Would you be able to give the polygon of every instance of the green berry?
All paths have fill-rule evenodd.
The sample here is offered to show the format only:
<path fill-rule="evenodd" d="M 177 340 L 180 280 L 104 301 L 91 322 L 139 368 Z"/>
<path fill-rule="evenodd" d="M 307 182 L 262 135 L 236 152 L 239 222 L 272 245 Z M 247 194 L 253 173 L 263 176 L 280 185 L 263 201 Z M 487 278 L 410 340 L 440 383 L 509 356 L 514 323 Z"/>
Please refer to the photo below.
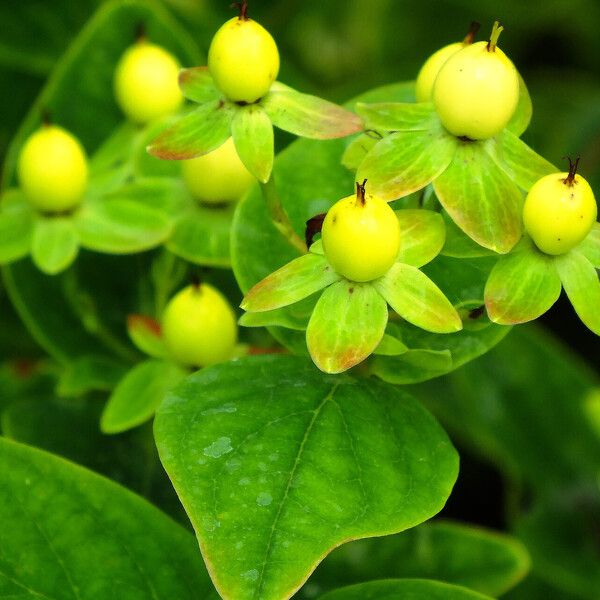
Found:
<path fill-rule="evenodd" d="M 455 136 L 478 140 L 488 139 L 500 133 L 506 126 L 515 112 L 519 96 L 519 81 L 517 72 L 513 64 L 496 44 L 497 38 L 502 29 L 496 24 L 490 42 L 478 42 L 466 47 L 453 55 L 442 66 L 435 80 L 433 91 L 433 99 L 437 113 L 446 129 Z"/>
<path fill-rule="evenodd" d="M 279 53 L 275 42 L 270 33 L 259 24 L 242 14 L 227 21 L 216 33 L 209 48 L 208 59 L 209 70 L 217 86 L 230 101 L 252 103 L 265 96 L 278 75 L 279 67 Z"/>
<path fill-rule="evenodd" d="M 87 186 L 88 176 L 88 167 L 86 153 L 79 141 L 65 129 L 55 125 L 45 125 L 28 138 L 20 154 L 18 164 L 18 174 L 21 186 L 31 204 L 37 209 L 43 212 L 59 213 L 74 209 L 80 204 Z"/>
<path fill-rule="evenodd" d="M 162 333 L 168 353 L 176 363 L 187 366 L 202 367 L 229 360 L 233 355 L 237 339 L 237 324 L 235 314 L 224 296 L 215 288 L 208 284 L 189 285 L 176 294 L 168 303 L 162 317 Z"/>
<path fill-rule="evenodd" d="M 211 204 L 235 202 L 243 196 L 255 180 L 240 159 L 234 146 L 233 139 L 229 138 L 225 143 L 215 150 L 205 155 L 189 160 L 183 161 L 182 168 L 183 176 L 186 186 L 194 198 L 203 203 Z"/>
<path fill-rule="evenodd" d="M 328 212 L 323 223 L 322 232 L 322 241 L 325 254 L 329 262 L 337 272 L 351 281 L 362 282 L 373 280 L 384 275 L 394 263 L 398 255 L 400 246 L 400 230 L 398 220 L 394 212 L 386 202 L 378 197 L 365 193 L 364 186 L 357 184 L 357 194 L 339 200 Z"/>
<path fill-rule="evenodd" d="M 128 49 L 121 58 L 116 69 L 114 79 L 114 89 L 117 102 L 122 110 L 129 119 L 140 124 L 144 124 L 176 112 L 184 101 L 178 85 L 179 64 L 173 55 L 160 46 L 149 43 L 142 39 Z"/>
<path fill-rule="evenodd" d="M 525 229 L 541 251 L 551 255 L 564 254 L 582 242 L 592 229 L 597 217 L 597 206 L 592 189 L 586 180 L 576 173 L 577 162 L 571 164 L 570 173 L 555 173 L 541 178 L 530 189 L 525 202 L 523 216 Z"/>

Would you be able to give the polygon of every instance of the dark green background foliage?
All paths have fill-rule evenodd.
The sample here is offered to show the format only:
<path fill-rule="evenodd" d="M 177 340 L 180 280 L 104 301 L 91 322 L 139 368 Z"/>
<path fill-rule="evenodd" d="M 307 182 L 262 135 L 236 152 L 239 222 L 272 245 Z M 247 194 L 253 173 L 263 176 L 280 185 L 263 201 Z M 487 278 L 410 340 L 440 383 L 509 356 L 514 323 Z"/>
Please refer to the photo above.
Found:
<path fill-rule="evenodd" d="M 159 307 L 143 305 L 152 288 L 169 297 L 171 290 L 162 289 L 160 267 L 151 272 L 149 255 L 119 258 L 84 253 L 65 279 L 42 278 L 29 263 L 5 272 L 5 283 L 37 342 L 61 364 L 77 358 L 85 362 L 87 376 L 78 380 L 79 370 L 54 364 L 40 349 L 18 319 L 4 289 L 0 289 L 0 432 L 4 436 L 63 456 L 128 487 L 180 522 L 178 527 L 141 500 L 86 471 L 1 440 L 0 485 L 0 597 L 77 598 L 80 584 L 106 591 L 104 578 L 130 572 L 129 562 L 114 559 L 106 573 L 84 574 L 121 549 L 142 557 L 138 568 L 153 570 L 169 553 L 180 556 L 153 577 L 132 578 L 121 598 L 217 598 L 194 545 L 189 521 L 159 461 L 149 425 L 115 436 L 102 435 L 98 425 L 107 392 L 138 357 L 128 343 L 121 315 L 134 311 L 156 312 Z M 298 597 L 315 598 L 335 588 L 383 578 L 431 578 L 474 590 L 417 582 L 378 584 L 334 592 L 325 598 L 466 598 L 503 597 L 513 600 L 597 600 L 600 594 L 600 396 L 598 339 L 580 325 L 568 305 L 559 302 L 543 320 L 563 341 L 537 326 L 519 327 L 489 353 L 449 375 L 407 388 L 441 422 L 462 457 L 460 477 L 441 519 L 387 538 L 353 542 L 332 553 L 302 588 Z M 413 79 L 425 57 L 442 45 L 462 38 L 471 20 L 481 21 L 485 32 L 496 17 L 506 26 L 501 43 L 527 82 L 534 105 L 534 118 L 523 139 L 551 162 L 562 165 L 562 156 L 582 154 L 581 173 L 600 191 L 600 4 L 595 0 L 564 1 L 420 0 L 255 0 L 251 13 L 276 37 L 282 56 L 281 80 L 297 88 L 342 103 L 376 86 Z M 55 65 L 102 1 L 3 0 L 0 5 L 0 161 Z M 228 0 L 164 0 L 163 9 L 190 35 L 173 42 L 193 67 L 196 59 L 193 41 L 205 55 L 212 33 L 231 12 Z M 105 103 L 101 116 L 94 110 L 93 65 L 83 63 L 80 79 L 90 98 L 66 94 L 59 98 L 62 115 L 72 110 L 72 127 L 93 148 L 120 122 L 117 106 Z M 96 553 L 88 551 L 87 562 L 67 549 L 87 538 L 74 527 L 65 529 L 58 548 L 47 547 L 43 536 L 61 531 L 60 519 L 71 513 L 75 496 L 84 508 L 78 516 L 83 532 L 108 531 Z M 25 551 L 32 544 L 41 549 L 36 556 L 48 570 L 48 579 L 23 589 L 13 579 L 23 580 L 17 557 L 33 572 L 38 567 Z M 168 403 L 162 416 L 162 459 L 168 464 L 167 450 L 179 447 L 177 431 L 171 436 Z M 230 274 L 220 270 L 206 276 L 235 298 L 240 295 Z M 184 505 L 195 504 L 198 490 L 177 486 Z M 251 329 L 248 339 L 260 345 L 274 342 Z M 351 528 L 331 542 L 369 533 Z M 278 150 L 291 142 L 291 135 L 277 133 Z M 449 519 L 504 531 L 510 538 Z M 113 508 L 94 522 L 104 502 Z M 44 500 L 55 510 L 56 519 L 49 519 Z M 34 321 L 26 311 L 33 306 L 40 312 Z M 63 562 L 48 557 L 59 552 Z M 20 527 L 24 517 L 32 529 Z M 109 60 L 100 52 L 95 61 Z"/>

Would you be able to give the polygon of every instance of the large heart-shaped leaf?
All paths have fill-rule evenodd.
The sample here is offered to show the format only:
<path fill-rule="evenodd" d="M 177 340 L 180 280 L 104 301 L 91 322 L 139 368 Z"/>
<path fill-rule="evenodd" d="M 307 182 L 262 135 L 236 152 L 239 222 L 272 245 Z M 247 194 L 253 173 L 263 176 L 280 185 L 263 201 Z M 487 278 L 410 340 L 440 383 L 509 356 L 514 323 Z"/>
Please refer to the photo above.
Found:
<path fill-rule="evenodd" d="M 434 515 L 444 503 L 457 476 L 457 456 L 443 431 L 419 404 L 399 389 L 373 380 L 335 377 L 319 373 L 309 360 L 295 357 L 262 356 L 246 358 L 199 371 L 180 384 L 159 407 L 155 422 L 155 436 L 160 455 L 193 524 L 205 559 L 219 593 L 226 599 L 282 600 L 292 596 L 327 552 L 346 540 L 399 532 Z"/>
<path fill-rule="evenodd" d="M 480 245 L 500 253 L 506 253 L 517 243 L 521 236 L 523 196 L 520 190 L 504 171 L 500 169 L 485 149 L 485 145 L 479 142 L 460 142 L 451 164 L 433 183 L 436 194 L 444 208 L 460 228 Z"/>
<path fill-rule="evenodd" d="M 79 249 L 79 240 L 78 233 L 71 218 L 67 217 L 54 216 L 37 219 L 34 226 L 31 247 L 31 253 L 34 264 L 45 274 L 54 275 L 66 269 L 76 259 Z"/>
<path fill-rule="evenodd" d="M 0 514 L 3 525 L 0 537 L 2 552 L 0 559 L 0 596 L 7 598 L 119 598 L 169 600 L 174 598 L 207 600 L 215 595 L 190 535 L 154 507 L 125 489 L 87 470 L 47 453 L 0 438 Z"/>

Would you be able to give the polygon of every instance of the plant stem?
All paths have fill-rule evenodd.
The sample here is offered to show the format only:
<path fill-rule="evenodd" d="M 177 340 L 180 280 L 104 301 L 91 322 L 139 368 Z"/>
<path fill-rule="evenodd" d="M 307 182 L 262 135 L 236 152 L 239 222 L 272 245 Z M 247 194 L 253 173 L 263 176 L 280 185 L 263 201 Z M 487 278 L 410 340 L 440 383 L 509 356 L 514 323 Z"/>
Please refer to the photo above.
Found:
<path fill-rule="evenodd" d="M 261 190 L 273 223 L 278 230 L 287 240 L 292 245 L 302 254 L 307 253 L 307 247 L 305 242 L 294 230 L 288 215 L 283 206 L 277 191 L 273 176 L 265 183 L 261 183 Z"/>

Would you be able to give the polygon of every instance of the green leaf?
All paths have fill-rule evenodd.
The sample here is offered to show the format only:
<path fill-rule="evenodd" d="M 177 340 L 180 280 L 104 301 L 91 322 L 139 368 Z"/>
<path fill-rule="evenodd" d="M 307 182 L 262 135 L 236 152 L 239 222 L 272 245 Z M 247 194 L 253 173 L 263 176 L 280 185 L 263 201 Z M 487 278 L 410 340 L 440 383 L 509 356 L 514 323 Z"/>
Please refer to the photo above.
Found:
<path fill-rule="evenodd" d="M 0 263 L 8 263 L 24 257 L 30 252 L 32 241 L 32 234 L 34 227 L 33 214 L 21 192 L 17 190 L 11 190 L 2 196 L 0 218 Z"/>
<path fill-rule="evenodd" d="M 368 582 L 335 590 L 322 596 L 318 600 L 442 600 L 492 600 L 489 596 L 485 596 L 465 588 L 436 581 L 403 579 L 404 580 L 389 580 Z"/>
<path fill-rule="evenodd" d="M 387 356 L 398 356 L 409 351 L 408 347 L 400 340 L 394 336 L 386 334 L 385 333 L 377 347 L 373 352 L 374 355 Z"/>
<path fill-rule="evenodd" d="M 498 166 L 523 190 L 527 191 L 542 177 L 559 171 L 556 167 L 534 151 L 519 138 L 508 130 L 504 130 L 501 134 L 489 141 L 485 147 Z"/>
<path fill-rule="evenodd" d="M 597 271 L 585 256 L 574 250 L 566 254 L 555 258 L 556 269 L 566 293 L 578 316 L 587 327 L 597 335 L 600 335 L 600 283 Z"/>
<path fill-rule="evenodd" d="M 176 121 L 153 140 L 147 149 L 150 154 L 158 158 L 168 160 L 177 160 L 190 159 L 208 153 L 222 145 L 230 136 L 230 129 L 235 109 L 230 103 L 223 100 L 214 100 L 199 106 L 192 111 Z"/>
<path fill-rule="evenodd" d="M 230 232 L 235 206 L 203 206 L 196 203 L 190 210 L 183 211 L 176 223 L 172 234 L 166 243 L 166 248 L 174 254 L 190 262 L 197 264 L 218 267 L 230 267 L 231 263 L 230 254 Z"/>
<path fill-rule="evenodd" d="M 500 259 L 492 271 L 485 289 L 485 302 L 488 314 L 492 321 L 502 324 L 514 324 L 526 322 L 537 318 L 546 312 L 558 299 L 561 289 L 561 282 L 553 258 L 540 252 L 531 245 L 521 250 Z"/>
<path fill-rule="evenodd" d="M 239 324 L 248 327 L 278 326 L 299 331 L 306 331 L 310 317 L 313 311 L 319 296 L 318 292 L 302 300 L 286 307 L 255 313 L 244 313 L 239 320 Z M 304 346 L 303 350 L 302 354 L 306 354 L 306 349 Z"/>
<path fill-rule="evenodd" d="M 327 557 L 310 578 L 308 585 L 322 592 L 337 586 L 388 578 L 428 578 L 459 585 L 496 597 L 506 592 L 523 579 L 529 570 L 530 560 L 526 550 L 522 544 L 509 536 L 486 529 L 456 522 L 435 520 L 394 536 L 356 541 L 342 546 Z"/>
<path fill-rule="evenodd" d="M 109 398 L 101 417 L 100 426 L 103 432 L 109 434 L 116 434 L 138 426 L 150 419 L 170 388 L 180 382 L 185 376 L 185 371 L 175 365 L 163 360 L 148 360 L 139 364 L 129 371 L 118 384 Z"/>
<path fill-rule="evenodd" d="M 450 333 L 459 331 L 462 327 L 461 319 L 452 305 L 439 288 L 423 273 L 415 267 L 400 263 L 395 263 L 385 276 L 373 282 L 374 286 L 396 313 L 409 322 L 416 326 L 435 333 Z"/>
<path fill-rule="evenodd" d="M 272 90 L 261 102 L 273 125 L 300 137 L 323 140 L 344 137 L 363 130 L 361 119 L 355 114 L 337 105 L 317 97 L 298 92 L 290 88 Z"/>
<path fill-rule="evenodd" d="M 395 212 L 399 221 L 401 234 L 400 251 L 397 261 L 406 264 L 416 267 L 420 267 L 430 262 L 440 253 L 445 241 L 445 227 L 443 219 L 439 213 L 420 209 L 404 209 Z"/>
<path fill-rule="evenodd" d="M 138 177 L 113 190 L 108 194 L 95 201 L 99 203 L 109 202 L 117 200 L 123 202 L 134 203 L 143 208 L 149 208 L 164 213 L 171 221 L 175 221 L 176 216 L 191 206 L 196 205 L 184 185 L 179 172 L 176 177 Z M 175 161 L 171 162 L 179 167 L 181 166 Z"/>
<path fill-rule="evenodd" d="M 125 366 L 111 358 L 96 356 L 84 355 L 69 363 L 60 377 L 57 389 L 57 394 L 66 397 L 78 397 L 93 391 L 111 391 L 125 373 Z"/>
<path fill-rule="evenodd" d="M 7 598 L 79 598 L 83 597 L 106 598 L 116 595 L 136 599 L 149 598 L 160 599 L 187 598 L 208 599 L 211 593 L 210 582 L 191 536 L 150 504 L 117 485 L 87 470 L 44 452 L 0 438 L 0 512 L 2 523 L 2 554 L 0 558 L 0 595 Z"/>
<path fill-rule="evenodd" d="M 282 267 L 254 286 L 246 295 L 241 305 L 244 310 L 252 312 L 258 312 L 276 309 L 299 301 L 335 282 L 342 279 L 329 264 L 323 255 L 309 253 L 294 260 Z"/>
<path fill-rule="evenodd" d="M 525 81 L 519 73 L 519 97 L 517 107 L 514 113 L 506 127 L 506 130 L 510 131 L 517 136 L 521 136 L 526 130 L 532 118 L 532 103 Z"/>
<path fill-rule="evenodd" d="M 378 142 L 361 163 L 357 173 L 357 180 L 361 181 L 367 178 L 370 191 L 388 201 L 402 197 L 425 187 L 443 173 L 452 162 L 458 144 L 456 138 L 448 134 L 439 122 L 434 122 L 432 129 L 419 131 L 401 131 L 393 133 Z"/>
<path fill-rule="evenodd" d="M 274 138 L 273 127 L 268 115 L 260 104 L 254 104 L 239 108 L 235 113 L 231 126 L 231 131 L 237 153 L 246 167 L 260 182 L 265 183 L 269 180 L 273 166 L 274 156 Z"/>
<path fill-rule="evenodd" d="M 362 362 L 377 348 L 383 337 L 388 317 L 386 302 L 379 294 L 371 283 L 362 284 L 343 280 L 329 286 L 320 297 L 309 322 L 306 334 L 307 346 L 311 357 L 318 368 L 327 373 L 339 373 L 347 370 Z"/>
<path fill-rule="evenodd" d="M 382 137 L 375 132 L 368 132 L 355 137 L 347 147 L 342 156 L 341 161 L 342 165 L 349 170 L 356 171 L 368 153 Z"/>
<path fill-rule="evenodd" d="M 94 251 L 115 254 L 123 254 L 134 253 L 149 249 L 161 244 L 171 233 L 172 226 L 169 219 L 161 212 L 156 209 L 146 206 L 140 202 L 124 199 L 112 199 L 91 203 L 85 206 L 75 215 L 75 226 L 83 247 Z"/>
<path fill-rule="evenodd" d="M 184 97 L 199 104 L 210 102 L 219 99 L 220 93 L 216 87 L 207 67 L 205 66 L 181 69 L 179 76 L 179 86 Z"/>
<path fill-rule="evenodd" d="M 454 221 L 462 230 L 479 244 L 496 252 L 508 253 L 521 237 L 523 196 L 518 187 L 496 164 L 486 151 L 484 145 L 479 142 L 460 142 L 453 160 L 448 169 L 433 182 L 436 194 L 442 205 Z"/>
<path fill-rule="evenodd" d="M 136 314 L 132 314 L 127 317 L 127 329 L 130 339 L 139 350 L 154 358 L 164 358 L 166 351 L 162 337 L 160 324 L 155 320 L 148 316 Z"/>
<path fill-rule="evenodd" d="M 576 247 L 576 251 L 586 257 L 593 266 L 600 269 L 600 223 L 595 223 L 587 237 Z"/>
<path fill-rule="evenodd" d="M 369 371 L 384 381 L 398 385 L 418 383 L 450 372 L 454 367 L 450 350 L 410 349 L 398 356 L 375 356 L 369 365 Z"/>
<path fill-rule="evenodd" d="M 428 131 L 435 127 L 439 121 L 433 103 L 407 103 L 384 102 L 372 104 L 356 103 L 356 112 L 364 119 L 366 127 L 370 129 L 382 131 Z"/>
<path fill-rule="evenodd" d="M 445 256 L 462 259 L 477 258 L 487 256 L 496 256 L 495 252 L 481 246 L 463 232 L 453 221 L 446 211 L 442 210 L 441 215 L 444 221 L 446 234 L 444 245 L 440 253 Z"/>
<path fill-rule="evenodd" d="M 54 275 L 64 270 L 74 262 L 77 256 L 79 249 L 78 233 L 75 228 L 71 217 L 63 217 L 53 216 L 39 218 L 34 225 L 31 250 L 32 259 L 35 265 L 45 274 Z"/>
<path fill-rule="evenodd" d="M 175 123 L 180 117 L 180 115 L 169 115 L 163 118 L 160 118 L 146 125 L 144 129 L 137 135 L 130 159 L 134 177 L 134 182 L 137 183 L 139 179 L 148 177 L 153 178 L 174 178 L 182 186 L 181 174 L 182 164 L 178 161 L 162 160 L 148 153 L 147 148 L 154 139 L 164 130 Z"/>
<path fill-rule="evenodd" d="M 329 550 L 346 540 L 395 533 L 422 522 L 441 509 L 457 476 L 457 456 L 446 436 L 428 413 L 404 391 L 373 380 L 321 375 L 306 358 L 277 356 L 247 357 L 202 370 L 186 379 L 160 404 L 155 421 L 155 436 L 160 456 L 191 519 L 214 582 L 222 598 L 274 600 L 291 597 Z"/>

